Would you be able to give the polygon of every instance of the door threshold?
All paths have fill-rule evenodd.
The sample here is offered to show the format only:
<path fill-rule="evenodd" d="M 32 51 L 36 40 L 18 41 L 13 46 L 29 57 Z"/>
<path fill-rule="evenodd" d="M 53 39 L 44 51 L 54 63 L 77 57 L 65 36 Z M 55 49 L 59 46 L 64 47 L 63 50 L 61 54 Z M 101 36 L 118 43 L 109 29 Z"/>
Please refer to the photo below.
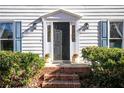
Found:
<path fill-rule="evenodd" d="M 69 60 L 55 60 L 51 63 L 54 64 L 70 64 L 72 62 Z"/>

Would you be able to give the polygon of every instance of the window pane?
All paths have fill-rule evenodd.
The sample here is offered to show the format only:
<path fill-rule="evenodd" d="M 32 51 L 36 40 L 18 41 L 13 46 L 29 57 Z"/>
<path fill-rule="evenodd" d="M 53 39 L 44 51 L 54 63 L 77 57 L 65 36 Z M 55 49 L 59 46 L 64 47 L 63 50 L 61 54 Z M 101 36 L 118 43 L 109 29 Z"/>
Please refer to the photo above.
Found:
<path fill-rule="evenodd" d="M 51 42 L 51 25 L 47 25 L 47 42 Z"/>
<path fill-rule="evenodd" d="M 75 25 L 72 25 L 72 42 L 75 42 Z"/>
<path fill-rule="evenodd" d="M 122 46 L 122 40 L 120 39 L 121 40 L 116 39 L 118 40 L 114 39 L 116 40 L 110 40 L 110 47 L 113 48 L 121 48 Z"/>
<path fill-rule="evenodd" d="M 11 23 L 0 23 L 0 38 L 13 38 L 13 24 Z"/>
<path fill-rule="evenodd" d="M 123 32 L 123 22 L 110 22 L 110 38 L 122 38 Z"/>
<path fill-rule="evenodd" d="M 13 40 L 2 40 L 0 41 L 1 49 L 2 50 L 9 50 L 13 51 Z"/>

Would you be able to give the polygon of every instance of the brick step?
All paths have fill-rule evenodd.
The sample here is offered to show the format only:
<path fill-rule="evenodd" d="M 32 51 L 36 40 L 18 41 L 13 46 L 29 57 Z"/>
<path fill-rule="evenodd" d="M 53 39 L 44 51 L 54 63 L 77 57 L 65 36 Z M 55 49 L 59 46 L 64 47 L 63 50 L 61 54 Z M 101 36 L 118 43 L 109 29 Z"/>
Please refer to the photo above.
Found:
<path fill-rule="evenodd" d="M 78 73 L 88 73 L 92 70 L 88 67 L 46 67 L 47 72 L 48 74 L 57 73 L 65 73 L 69 74 Z"/>
<path fill-rule="evenodd" d="M 81 85 L 80 84 L 79 80 L 70 81 L 58 80 L 54 80 L 50 81 L 43 81 L 42 86 L 42 88 L 80 88 Z"/>
<path fill-rule="evenodd" d="M 91 71 L 90 67 L 63 67 L 57 66 L 55 67 L 45 67 L 45 72 L 42 78 L 40 78 L 40 81 L 42 81 L 41 85 L 40 86 L 40 87 L 47 88 L 80 88 L 81 84 L 80 83 L 78 74 L 83 73 L 84 75 L 90 72 Z"/>
<path fill-rule="evenodd" d="M 76 74 L 67 74 L 61 73 L 57 73 L 55 74 L 45 74 L 44 76 L 44 80 L 79 80 L 79 76 Z"/>

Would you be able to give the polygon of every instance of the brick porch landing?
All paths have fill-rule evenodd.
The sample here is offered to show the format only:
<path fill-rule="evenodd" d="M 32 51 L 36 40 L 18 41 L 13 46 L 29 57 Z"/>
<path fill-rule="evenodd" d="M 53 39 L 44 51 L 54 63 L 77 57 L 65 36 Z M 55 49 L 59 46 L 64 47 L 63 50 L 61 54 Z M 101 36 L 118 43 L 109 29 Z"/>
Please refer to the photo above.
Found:
<path fill-rule="evenodd" d="M 90 67 L 88 65 L 84 64 L 46 64 L 45 67 L 45 72 L 43 78 L 41 79 L 42 81 L 41 87 L 44 88 L 80 88 L 80 84 L 81 86 L 79 78 L 78 73 L 86 74 L 90 72 Z"/>
<path fill-rule="evenodd" d="M 90 67 L 89 64 L 81 63 L 76 63 L 78 64 L 74 63 L 76 64 L 66 63 L 47 63 L 46 62 L 45 67 Z"/>

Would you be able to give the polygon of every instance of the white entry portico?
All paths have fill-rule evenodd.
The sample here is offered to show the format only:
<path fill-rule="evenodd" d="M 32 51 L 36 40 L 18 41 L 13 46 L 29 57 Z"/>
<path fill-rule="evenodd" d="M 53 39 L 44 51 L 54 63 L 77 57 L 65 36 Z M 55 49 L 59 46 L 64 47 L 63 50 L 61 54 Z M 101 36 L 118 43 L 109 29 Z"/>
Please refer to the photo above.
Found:
<path fill-rule="evenodd" d="M 43 36 L 44 47 L 43 45 L 44 52 L 43 52 L 45 57 L 46 54 L 50 54 L 50 55 L 52 62 L 56 61 L 61 60 L 61 62 L 66 61 L 64 62 L 68 61 L 68 62 L 72 60 L 73 53 L 74 54 L 79 54 L 79 32 L 77 31 L 78 25 L 78 20 L 82 17 L 78 15 L 61 9 L 60 9 L 56 11 L 45 15 L 43 17 L 42 15 L 43 23 L 43 27 L 44 29 L 43 34 L 44 38 Z"/>

